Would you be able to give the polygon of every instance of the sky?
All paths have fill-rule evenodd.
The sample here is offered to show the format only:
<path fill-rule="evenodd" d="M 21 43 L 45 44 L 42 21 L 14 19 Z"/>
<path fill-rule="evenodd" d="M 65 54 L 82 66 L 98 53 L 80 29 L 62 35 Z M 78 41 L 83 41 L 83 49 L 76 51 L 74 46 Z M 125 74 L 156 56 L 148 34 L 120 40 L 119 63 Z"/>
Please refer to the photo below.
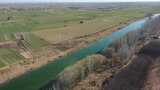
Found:
<path fill-rule="evenodd" d="M 34 3 L 39 2 L 134 2 L 132 1 L 136 2 L 141 1 L 139 2 L 144 1 L 160 1 L 160 0 L 0 0 L 0 3 L 19 3 L 30 2 Z"/>

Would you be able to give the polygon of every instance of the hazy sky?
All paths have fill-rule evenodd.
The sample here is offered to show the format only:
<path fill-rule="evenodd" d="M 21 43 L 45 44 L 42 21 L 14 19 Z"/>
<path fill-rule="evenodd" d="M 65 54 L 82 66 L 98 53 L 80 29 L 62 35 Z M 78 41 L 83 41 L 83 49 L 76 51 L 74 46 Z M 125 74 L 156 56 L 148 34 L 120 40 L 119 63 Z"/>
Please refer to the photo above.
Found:
<path fill-rule="evenodd" d="M 160 1 L 160 0 L 0 0 L 0 3 L 9 3 L 22 2 L 20 3 L 25 2 L 34 2 L 32 3 L 39 2 L 127 2 L 140 1 Z"/>

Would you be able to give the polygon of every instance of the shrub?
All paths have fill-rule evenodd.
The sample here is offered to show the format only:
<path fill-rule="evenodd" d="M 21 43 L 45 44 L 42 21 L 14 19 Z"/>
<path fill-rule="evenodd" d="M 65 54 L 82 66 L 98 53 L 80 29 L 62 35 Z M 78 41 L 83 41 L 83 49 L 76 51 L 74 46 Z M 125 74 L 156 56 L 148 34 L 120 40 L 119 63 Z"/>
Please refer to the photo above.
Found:
<path fill-rule="evenodd" d="M 100 55 L 91 55 L 93 56 L 88 56 L 88 57 L 84 59 L 79 61 L 75 64 L 74 65 L 67 68 L 62 72 L 60 73 L 58 77 L 58 81 L 62 84 L 63 84 L 64 87 L 69 87 L 75 83 L 75 82 L 83 79 L 90 73 L 96 70 L 98 67 L 106 62 L 106 58 L 104 56 Z"/>

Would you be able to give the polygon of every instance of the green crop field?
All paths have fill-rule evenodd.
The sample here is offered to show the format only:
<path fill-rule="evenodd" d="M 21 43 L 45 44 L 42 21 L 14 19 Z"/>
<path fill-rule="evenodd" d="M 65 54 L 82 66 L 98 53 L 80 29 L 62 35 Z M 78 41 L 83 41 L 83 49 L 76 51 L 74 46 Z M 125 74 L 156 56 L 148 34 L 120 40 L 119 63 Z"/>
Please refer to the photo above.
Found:
<path fill-rule="evenodd" d="M 24 58 L 20 55 L 19 54 L 15 49 L 12 49 L 0 48 L 0 68 L 10 64 L 13 64 L 15 62 L 23 59 Z"/>

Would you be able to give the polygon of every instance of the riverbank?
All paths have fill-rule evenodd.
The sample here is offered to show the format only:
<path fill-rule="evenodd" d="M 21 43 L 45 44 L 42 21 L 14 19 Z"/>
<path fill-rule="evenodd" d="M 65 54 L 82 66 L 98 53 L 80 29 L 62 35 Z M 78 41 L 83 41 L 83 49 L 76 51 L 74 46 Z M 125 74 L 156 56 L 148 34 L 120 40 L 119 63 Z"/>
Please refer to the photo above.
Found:
<path fill-rule="evenodd" d="M 26 62 L 30 61 L 30 63 L 23 62 L 19 62 L 9 66 L 6 68 L 0 70 L 0 82 L 1 84 L 14 78 L 19 76 L 23 74 L 31 71 L 41 67 L 41 66 L 45 65 L 51 61 L 60 57 L 67 55 L 67 54 L 77 50 L 80 48 L 86 47 L 88 44 L 93 42 L 107 35 L 111 34 L 111 33 L 116 31 L 121 27 L 125 25 L 127 24 L 125 23 L 129 23 L 134 21 L 138 19 L 136 19 L 128 22 L 122 23 L 119 25 L 108 28 L 105 29 L 95 33 L 88 35 L 75 38 L 59 43 L 55 44 L 50 46 L 50 48 L 43 48 L 40 53 L 37 53 L 38 56 L 34 56 L 34 58 L 30 60 L 29 60 Z"/>

